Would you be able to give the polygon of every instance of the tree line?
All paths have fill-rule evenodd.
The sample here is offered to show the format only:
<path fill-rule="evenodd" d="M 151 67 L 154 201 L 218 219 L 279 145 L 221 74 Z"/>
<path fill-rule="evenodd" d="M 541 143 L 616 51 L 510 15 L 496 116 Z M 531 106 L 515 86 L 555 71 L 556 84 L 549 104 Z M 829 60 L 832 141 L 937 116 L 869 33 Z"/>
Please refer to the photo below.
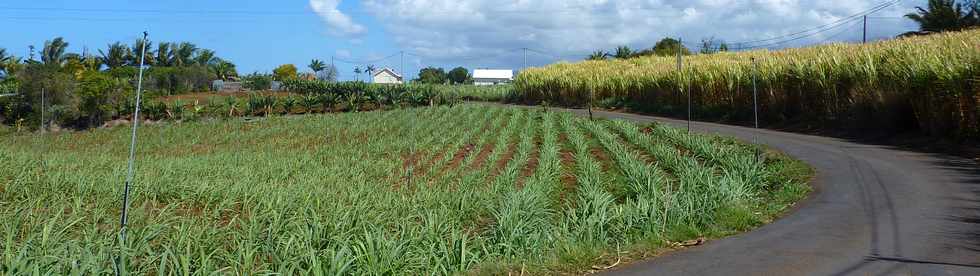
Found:
<path fill-rule="evenodd" d="M 209 90 L 213 80 L 223 80 L 238 79 L 238 74 L 234 64 L 217 56 L 214 50 L 200 48 L 191 42 L 162 42 L 155 45 L 150 41 L 136 40 L 132 45 L 119 42 L 112 43 L 94 53 L 85 49 L 80 53 L 68 52 L 69 43 L 60 37 L 45 42 L 35 58 L 35 48 L 31 47 L 31 55 L 26 58 L 9 55 L 6 49 L 0 48 L 0 96 L 0 123 L 42 125 L 42 110 L 44 110 L 43 126 L 54 125 L 65 127 L 84 128 L 101 125 L 104 121 L 130 113 L 134 106 L 132 100 L 138 74 L 141 54 L 145 47 L 145 58 L 143 62 L 147 67 L 144 77 L 144 88 L 148 95 L 166 95 Z"/>

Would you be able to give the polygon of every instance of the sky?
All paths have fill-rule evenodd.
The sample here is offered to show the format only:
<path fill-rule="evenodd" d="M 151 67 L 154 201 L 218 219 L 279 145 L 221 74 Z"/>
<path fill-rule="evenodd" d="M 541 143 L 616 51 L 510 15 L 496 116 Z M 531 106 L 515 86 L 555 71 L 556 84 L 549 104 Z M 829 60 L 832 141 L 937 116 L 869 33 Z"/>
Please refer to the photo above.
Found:
<path fill-rule="evenodd" d="M 849 21 L 850 16 L 863 13 L 884 3 L 898 2 L 870 15 L 868 21 L 868 40 L 886 39 L 916 28 L 916 24 L 902 17 L 927 0 L 610 0 L 361 0 L 179 0 L 157 1 L 93 0 L 81 1 L 57 0 L 5 0 L 0 5 L 0 47 L 18 56 L 28 56 L 28 44 L 41 48 L 45 41 L 60 36 L 70 43 L 69 52 L 94 52 L 115 41 L 131 43 L 148 30 L 151 41 L 190 41 L 201 47 L 215 50 L 220 57 L 230 60 L 238 66 L 239 73 L 268 72 L 280 64 L 293 64 L 305 71 L 312 58 L 335 63 L 343 80 L 367 78 L 364 74 L 355 77 L 353 68 L 369 64 L 379 68 L 388 67 L 414 78 L 420 68 L 432 66 L 450 69 L 459 65 L 470 70 L 477 68 L 521 69 L 526 66 L 540 66 L 561 61 L 577 62 L 596 49 L 610 50 L 622 44 L 636 49 L 650 48 L 663 37 L 677 37 L 695 48 L 701 39 L 712 38 L 737 46 L 754 46 L 774 49 L 832 42 L 860 42 L 862 38 L 862 20 Z"/>

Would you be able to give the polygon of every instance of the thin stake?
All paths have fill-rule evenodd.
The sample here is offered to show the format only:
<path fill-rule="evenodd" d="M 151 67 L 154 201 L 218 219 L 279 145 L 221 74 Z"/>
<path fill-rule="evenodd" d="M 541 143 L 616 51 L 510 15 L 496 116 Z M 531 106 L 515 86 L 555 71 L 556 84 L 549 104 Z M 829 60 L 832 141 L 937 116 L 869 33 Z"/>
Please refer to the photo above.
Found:
<path fill-rule="evenodd" d="M 45 129 L 45 120 L 44 122 L 45 115 L 44 117 L 45 109 L 45 90 L 42 86 L 41 93 L 41 111 L 40 126 L 42 133 Z"/>
<path fill-rule="evenodd" d="M 133 116 L 133 125 L 131 139 L 131 144 L 128 162 L 127 176 L 124 187 L 122 212 L 121 217 L 121 224 L 120 235 L 121 247 L 125 246 L 128 219 L 129 195 L 131 186 L 134 176 L 134 169 L 137 132 L 139 118 L 139 114 L 141 98 L 142 85 L 146 47 L 146 43 L 143 43 L 141 53 L 140 67 L 138 80 L 138 84 L 136 96 L 135 110 Z M 143 31 L 143 42 L 147 41 L 148 33 Z"/>
<path fill-rule="evenodd" d="M 754 57 L 751 59 L 753 67 L 752 81 L 753 87 L 753 97 L 754 119 L 754 125 L 757 130 L 759 127 L 758 104 L 757 81 L 757 63 Z"/>
<path fill-rule="evenodd" d="M 677 62 L 677 69 L 679 77 L 682 74 L 681 71 L 683 69 L 682 48 L 682 40 L 678 39 L 677 54 L 676 52 Z M 689 134 L 691 130 L 692 108 L 692 98 L 690 93 L 688 91 L 687 96 L 688 105 L 687 114 L 687 130 Z M 678 82 L 682 85 L 679 85 L 679 91 L 683 93 L 684 91 L 683 86 L 683 82 Z"/>
<path fill-rule="evenodd" d="M 751 59 L 753 69 L 752 70 L 753 99 L 754 121 L 755 132 L 753 134 L 753 145 L 758 143 L 757 139 L 759 126 L 758 105 L 757 80 L 757 62 L 753 56 Z M 759 161 L 762 159 L 762 153 L 756 145 L 756 160 Z"/>

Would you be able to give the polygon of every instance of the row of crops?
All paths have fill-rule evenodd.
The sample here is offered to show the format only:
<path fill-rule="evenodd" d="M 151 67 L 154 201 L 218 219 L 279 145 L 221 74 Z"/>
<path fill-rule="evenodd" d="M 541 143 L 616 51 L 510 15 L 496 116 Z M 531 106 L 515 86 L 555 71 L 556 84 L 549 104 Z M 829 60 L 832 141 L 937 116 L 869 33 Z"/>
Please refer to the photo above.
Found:
<path fill-rule="evenodd" d="M 279 114 L 304 114 L 385 110 L 394 108 L 459 104 L 464 99 L 463 94 L 453 91 L 448 91 L 436 85 L 380 85 L 354 82 L 331 83 L 319 81 L 285 81 L 284 86 L 289 93 L 271 93 L 253 92 L 243 97 L 239 95 L 213 96 L 203 100 L 152 100 L 143 105 L 143 117 L 152 120 L 162 120 L 166 119 L 186 121 L 204 118 L 212 118 L 254 116 L 265 116 Z"/>
<path fill-rule="evenodd" d="M 919 130 L 932 135 L 963 138 L 980 137 L 980 44 L 980 29 L 877 42 L 864 45 L 838 44 L 777 51 L 757 51 L 690 56 L 683 59 L 683 69 L 677 71 L 677 60 L 673 57 L 646 57 L 620 60 L 557 64 L 526 70 L 517 77 L 515 85 L 519 95 L 517 100 L 529 103 L 545 102 L 569 106 L 601 105 L 669 115 L 687 114 L 687 98 L 692 97 L 696 119 L 748 121 L 753 117 L 753 78 L 758 89 L 761 120 L 763 124 L 774 125 L 798 124 L 819 127 L 841 127 L 866 131 L 896 131 Z"/>
<path fill-rule="evenodd" d="M 585 270 L 601 260 L 634 254 L 674 241 L 722 236 L 766 222 L 805 193 L 806 170 L 774 152 L 759 160 L 755 148 L 724 138 L 694 135 L 661 125 L 643 126 L 621 121 L 590 121 L 562 113 L 467 104 L 363 113 L 345 113 L 296 117 L 275 116 L 257 122 L 222 120 L 152 125 L 141 129 L 138 166 L 127 243 L 121 247 L 117 241 L 120 183 L 125 173 L 128 139 L 125 127 L 73 133 L 8 135 L 0 146 L 0 244 L 0 271 L 15 274 L 38 272 L 54 274 L 112 274 L 114 257 L 125 256 L 125 272 L 136 274 L 263 274 L 446 275 L 465 271 L 492 274 L 527 270 L 534 274 Z"/>

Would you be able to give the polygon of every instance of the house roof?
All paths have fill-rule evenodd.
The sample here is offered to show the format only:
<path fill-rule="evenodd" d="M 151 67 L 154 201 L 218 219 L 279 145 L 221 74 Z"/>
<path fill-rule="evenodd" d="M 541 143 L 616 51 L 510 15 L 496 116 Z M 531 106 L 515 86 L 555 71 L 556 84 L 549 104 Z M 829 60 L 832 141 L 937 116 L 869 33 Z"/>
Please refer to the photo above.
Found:
<path fill-rule="evenodd" d="M 379 70 L 372 75 L 372 77 L 380 74 L 383 72 L 387 72 L 392 75 L 399 79 L 400 79 L 403 77 L 392 70 L 386 67 Z"/>
<path fill-rule="evenodd" d="M 488 79 L 513 79 L 513 70 L 505 69 L 475 69 L 473 73 L 473 78 Z"/>

